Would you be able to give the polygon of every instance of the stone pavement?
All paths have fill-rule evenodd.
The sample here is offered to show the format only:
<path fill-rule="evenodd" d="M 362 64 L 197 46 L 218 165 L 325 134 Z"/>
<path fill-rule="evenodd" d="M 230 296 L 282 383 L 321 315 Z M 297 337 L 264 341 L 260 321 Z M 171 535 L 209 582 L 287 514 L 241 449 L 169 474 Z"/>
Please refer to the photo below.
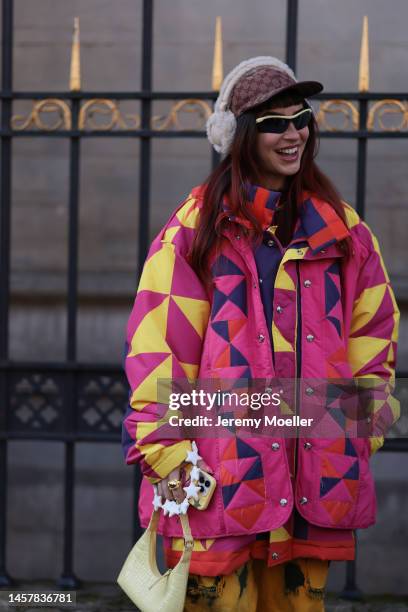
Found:
<path fill-rule="evenodd" d="M 0 612 L 47 612 L 133 612 L 137 610 L 117 585 L 105 583 L 85 583 L 83 587 L 77 591 L 77 602 L 75 607 L 41 607 L 26 606 L 10 607 L 0 599 Z M 369 598 L 363 603 L 350 602 L 339 599 L 333 595 L 329 595 L 326 604 L 326 612 L 408 612 L 408 598 L 387 596 L 383 597 L 378 596 Z M 9 590 L 14 590 L 30 592 L 42 590 L 47 591 L 55 591 L 55 586 L 51 583 L 37 583 L 25 583 Z"/>

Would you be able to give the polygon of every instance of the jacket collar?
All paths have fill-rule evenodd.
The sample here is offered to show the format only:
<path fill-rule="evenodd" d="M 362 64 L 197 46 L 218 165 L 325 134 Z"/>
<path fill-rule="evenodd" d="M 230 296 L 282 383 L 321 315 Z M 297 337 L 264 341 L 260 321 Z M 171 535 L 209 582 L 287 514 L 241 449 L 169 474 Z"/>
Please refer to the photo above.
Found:
<path fill-rule="evenodd" d="M 309 245 L 313 254 L 317 254 L 321 250 L 330 246 L 350 235 L 349 230 L 330 204 L 318 198 L 308 191 L 304 191 L 302 195 L 302 202 L 299 208 L 299 216 L 296 223 L 293 237 L 290 244 L 306 241 Z M 273 191 L 257 185 L 247 183 L 246 190 L 248 195 L 247 200 L 248 205 L 264 230 L 270 228 L 274 229 L 273 222 L 274 213 L 278 206 L 281 195 L 281 191 Z M 237 223 L 249 229 L 253 228 L 249 221 L 233 214 L 229 214 L 229 220 Z M 229 197 L 225 196 L 223 201 L 222 208 L 224 212 L 231 213 Z"/>

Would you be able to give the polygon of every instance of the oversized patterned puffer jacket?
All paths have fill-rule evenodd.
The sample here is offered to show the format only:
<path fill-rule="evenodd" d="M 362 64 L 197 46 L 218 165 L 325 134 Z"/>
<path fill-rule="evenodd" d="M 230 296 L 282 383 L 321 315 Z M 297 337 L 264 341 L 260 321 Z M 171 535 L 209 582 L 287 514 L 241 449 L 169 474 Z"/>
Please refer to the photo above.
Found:
<path fill-rule="evenodd" d="M 209 294 L 188 263 L 188 256 L 195 233 L 203 195 L 203 187 L 196 187 L 179 207 L 153 242 L 144 266 L 133 309 L 128 322 L 125 367 L 130 387 L 130 399 L 123 423 L 123 446 L 127 464 L 139 462 L 144 476 L 139 501 L 141 523 L 146 528 L 152 511 L 153 483 L 158 481 L 183 462 L 192 445 L 190 440 L 163 439 L 158 422 L 169 414 L 168 406 L 157 400 L 157 379 L 176 378 L 288 378 L 296 376 L 296 348 L 300 333 L 301 375 L 303 379 L 378 377 L 385 381 L 394 379 L 399 312 L 375 236 L 350 205 L 344 204 L 348 229 L 330 205 L 306 192 L 300 212 L 301 231 L 286 250 L 276 276 L 274 291 L 274 308 L 279 304 L 282 315 L 274 318 L 272 328 L 275 367 L 259 289 L 257 271 L 252 246 L 232 222 L 224 234 L 221 249 L 213 263 L 213 287 Z M 191 508 L 188 514 L 195 539 L 264 532 L 282 527 L 295 507 L 307 521 L 318 526 L 349 529 L 368 527 L 375 522 L 375 491 L 368 458 L 382 443 L 382 438 L 342 438 L 301 440 L 296 446 L 296 480 L 293 488 L 284 440 L 258 437 L 242 438 L 199 439 L 199 453 L 214 471 L 218 486 L 206 512 Z M 169 536 L 182 536 L 179 518 L 161 517 L 159 532 Z M 351 234 L 354 254 L 346 262 L 338 241 Z M 396 419 L 399 406 L 391 402 L 385 407 Z"/>

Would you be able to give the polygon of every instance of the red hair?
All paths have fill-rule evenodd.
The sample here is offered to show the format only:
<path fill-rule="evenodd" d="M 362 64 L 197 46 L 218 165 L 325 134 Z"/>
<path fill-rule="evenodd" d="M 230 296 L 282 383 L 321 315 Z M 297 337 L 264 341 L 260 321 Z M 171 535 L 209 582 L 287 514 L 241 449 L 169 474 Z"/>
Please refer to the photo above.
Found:
<path fill-rule="evenodd" d="M 205 282 L 209 282 L 208 258 L 211 251 L 220 245 L 222 230 L 227 221 L 227 213 L 223 212 L 221 206 L 224 196 L 228 193 L 230 210 L 234 214 L 250 221 L 256 241 L 262 239 L 262 228 L 250 211 L 246 203 L 244 182 L 260 183 L 260 161 L 257 154 L 257 130 L 255 120 L 256 115 L 264 109 L 281 106 L 285 107 L 305 101 L 292 95 L 282 94 L 253 109 L 247 111 L 237 118 L 237 126 L 230 153 L 225 157 L 204 182 L 203 202 L 197 230 L 191 253 L 191 264 L 200 278 Z M 302 193 L 307 190 L 331 205 L 338 215 L 347 226 L 345 211 L 340 195 L 331 181 L 319 168 L 314 160 L 318 152 L 319 145 L 318 126 L 313 115 L 309 127 L 309 136 L 302 157 L 299 170 L 295 175 L 287 177 L 280 201 L 280 208 L 274 213 L 278 227 L 277 236 L 285 246 L 290 242 L 298 214 L 298 208 L 302 201 Z M 350 238 L 346 238 L 339 243 L 346 256 L 351 256 Z M 244 233 L 248 232 L 240 226 L 240 231 Z"/>

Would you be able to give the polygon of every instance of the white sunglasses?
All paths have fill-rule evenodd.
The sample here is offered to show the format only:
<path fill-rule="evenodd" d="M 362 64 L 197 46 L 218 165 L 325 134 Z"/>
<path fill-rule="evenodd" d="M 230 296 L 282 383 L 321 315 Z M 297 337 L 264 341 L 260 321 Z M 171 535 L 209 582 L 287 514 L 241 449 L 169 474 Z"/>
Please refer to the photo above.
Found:
<path fill-rule="evenodd" d="M 312 114 L 312 108 L 306 108 L 293 115 L 268 115 L 257 118 L 256 121 L 257 127 L 259 132 L 272 133 L 284 133 L 288 128 L 291 121 L 297 130 L 300 130 L 304 128 L 309 124 Z"/>

